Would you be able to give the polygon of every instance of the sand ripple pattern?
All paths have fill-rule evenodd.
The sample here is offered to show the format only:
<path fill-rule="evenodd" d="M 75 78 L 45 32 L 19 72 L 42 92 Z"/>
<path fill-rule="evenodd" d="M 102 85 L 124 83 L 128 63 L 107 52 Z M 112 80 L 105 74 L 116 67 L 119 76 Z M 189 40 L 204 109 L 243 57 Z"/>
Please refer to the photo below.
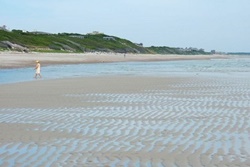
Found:
<path fill-rule="evenodd" d="M 216 166 L 227 167 L 236 166 L 245 167 L 250 166 L 250 84 L 250 80 L 226 80 L 216 79 L 208 81 L 203 79 L 189 80 L 175 84 L 167 84 L 159 89 L 155 87 L 132 93 L 103 92 L 95 93 L 66 93 L 62 96 L 68 100 L 85 103 L 86 107 L 72 107 L 64 106 L 56 108 L 0 108 L 0 124 L 16 130 L 21 130 L 23 135 L 16 141 L 15 134 L 11 134 L 8 141 L 1 139 L 0 152 L 0 166 L 18 166 L 22 167 L 33 166 L 53 167 L 76 166 L 109 166 L 114 167 L 118 166 L 137 167 L 212 167 Z M 0 135 L 11 133 L 2 131 Z"/>

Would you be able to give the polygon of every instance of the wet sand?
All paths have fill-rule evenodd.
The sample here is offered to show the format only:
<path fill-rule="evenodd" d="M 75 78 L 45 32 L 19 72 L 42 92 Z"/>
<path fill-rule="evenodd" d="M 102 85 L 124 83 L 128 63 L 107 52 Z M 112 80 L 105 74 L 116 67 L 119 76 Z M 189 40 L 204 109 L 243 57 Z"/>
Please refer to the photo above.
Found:
<path fill-rule="evenodd" d="M 93 63 L 100 63 L 115 62 L 138 61 L 157 61 L 180 60 L 209 59 L 222 58 L 226 58 L 229 56 L 223 55 L 166 55 L 144 54 L 132 54 L 98 53 L 83 53 L 79 54 L 75 53 L 64 53 L 66 54 L 60 53 L 28 53 L 8 52 L 0 52 L 0 69 L 7 68 L 33 67 L 35 65 L 35 61 L 38 60 L 45 66 L 56 64 L 70 64 Z"/>
<path fill-rule="evenodd" d="M 250 88 L 249 79 L 229 77 L 222 78 L 202 77 L 197 76 L 191 77 L 155 77 L 111 76 L 107 77 L 92 77 L 50 80 L 39 80 L 30 82 L 0 85 L 0 166 L 56 166 L 89 166 L 93 167 L 100 166 L 119 166 L 186 167 L 190 166 L 197 167 L 205 166 L 210 167 L 218 166 L 233 167 L 238 166 L 245 167 L 250 166 L 250 126 L 249 122 L 250 114 L 249 110 Z"/>

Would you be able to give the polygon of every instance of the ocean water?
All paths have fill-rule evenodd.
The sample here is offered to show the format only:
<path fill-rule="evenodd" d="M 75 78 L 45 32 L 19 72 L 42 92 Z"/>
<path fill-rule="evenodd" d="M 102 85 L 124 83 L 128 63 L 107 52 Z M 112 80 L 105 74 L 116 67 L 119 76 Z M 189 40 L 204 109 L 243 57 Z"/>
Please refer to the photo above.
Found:
<path fill-rule="evenodd" d="M 172 61 L 150 62 L 129 62 L 107 63 L 82 64 L 72 65 L 64 65 L 42 66 L 42 70 L 41 73 L 44 79 L 68 78 L 73 77 L 95 76 L 106 75 L 126 75 L 159 76 L 195 76 L 193 75 L 220 77 L 249 77 L 250 71 L 250 56 L 233 56 L 229 59 L 198 60 Z M 12 83 L 21 82 L 31 81 L 36 80 L 32 77 L 34 77 L 34 68 L 29 68 L 7 69 L 0 69 L 0 84 Z"/>

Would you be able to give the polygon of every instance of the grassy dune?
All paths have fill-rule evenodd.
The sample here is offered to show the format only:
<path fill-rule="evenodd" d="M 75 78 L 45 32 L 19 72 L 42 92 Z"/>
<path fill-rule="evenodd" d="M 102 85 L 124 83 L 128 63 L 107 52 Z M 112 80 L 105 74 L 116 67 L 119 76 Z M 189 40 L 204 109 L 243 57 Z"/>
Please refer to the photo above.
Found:
<path fill-rule="evenodd" d="M 20 30 L 4 31 L 0 29 L 0 49 L 8 50 L 12 50 L 44 52 L 72 52 L 76 53 L 89 52 L 96 52 L 94 51 L 103 52 L 128 53 L 140 53 L 163 54 L 209 54 L 201 50 L 186 50 L 178 48 L 165 47 L 154 47 L 156 46 L 148 47 L 144 47 L 136 44 L 128 40 L 117 37 L 104 34 L 88 34 L 86 35 L 74 33 L 63 33 L 53 34 L 37 32 L 24 32 Z M 8 42 L 6 45 L 6 41 Z"/>

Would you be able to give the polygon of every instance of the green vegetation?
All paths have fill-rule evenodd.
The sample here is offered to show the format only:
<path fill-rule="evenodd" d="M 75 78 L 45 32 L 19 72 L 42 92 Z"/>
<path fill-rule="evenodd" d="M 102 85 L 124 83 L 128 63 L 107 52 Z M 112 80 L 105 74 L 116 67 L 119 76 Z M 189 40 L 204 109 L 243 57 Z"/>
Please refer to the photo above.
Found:
<path fill-rule="evenodd" d="M 233 55 L 250 55 L 250 52 L 230 52 L 226 54 Z"/>
<path fill-rule="evenodd" d="M 85 35 L 74 33 L 65 33 L 53 34 L 38 32 L 23 32 L 22 30 L 18 30 L 6 31 L 0 30 L 0 49 L 11 50 L 25 51 L 48 52 L 72 52 L 76 53 L 87 52 L 96 52 L 94 51 L 103 52 L 130 53 L 141 53 L 164 54 L 208 54 L 202 50 L 192 49 L 186 49 L 166 47 L 144 47 L 136 44 L 128 40 L 119 38 L 114 36 L 110 36 L 105 34 L 89 34 Z"/>
<path fill-rule="evenodd" d="M 148 47 L 147 50 L 148 50 L 152 53 L 157 54 L 173 54 L 190 55 L 207 54 L 211 54 L 209 51 L 209 53 L 204 51 L 203 49 L 191 48 L 192 47 L 188 48 L 176 48 L 163 46 L 161 47 L 150 46 L 152 47 Z"/>

